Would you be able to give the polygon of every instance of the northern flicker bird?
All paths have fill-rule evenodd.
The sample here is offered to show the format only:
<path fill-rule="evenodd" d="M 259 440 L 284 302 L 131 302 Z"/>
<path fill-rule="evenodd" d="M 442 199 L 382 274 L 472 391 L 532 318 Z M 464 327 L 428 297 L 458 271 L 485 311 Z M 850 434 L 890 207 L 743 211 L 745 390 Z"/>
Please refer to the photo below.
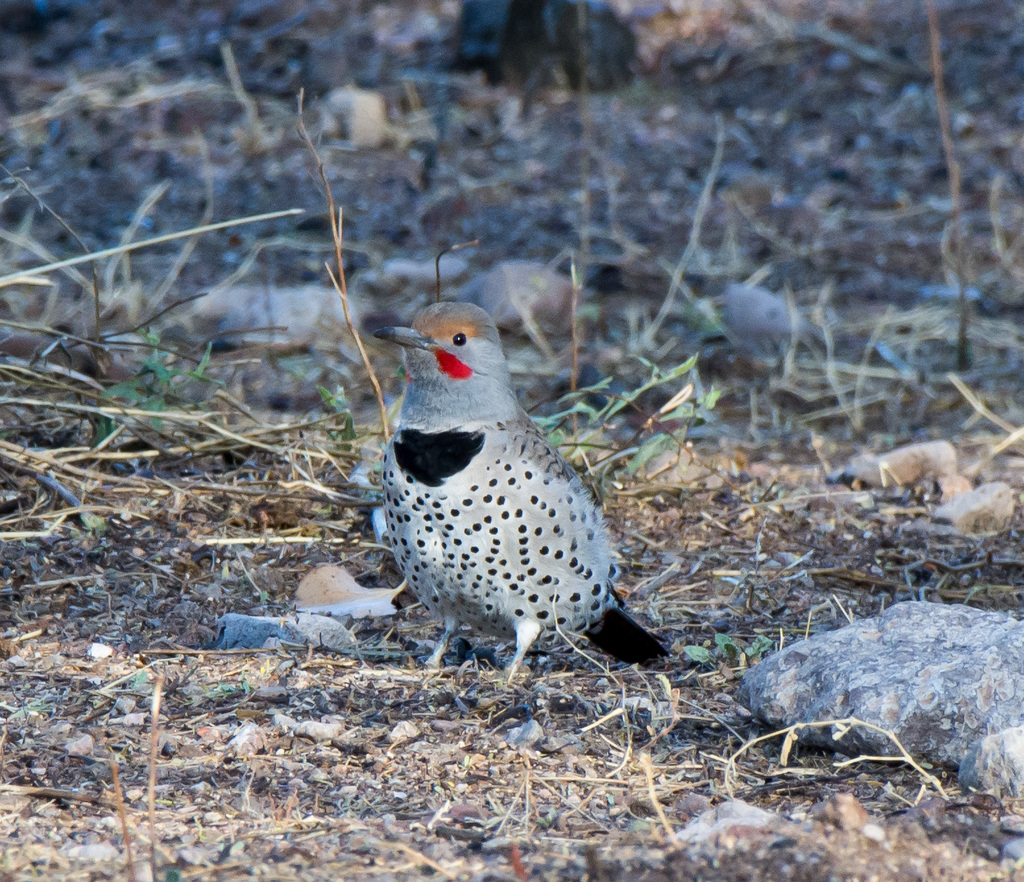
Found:
<path fill-rule="evenodd" d="M 400 568 L 415 596 L 444 624 L 443 634 L 427 665 L 437 667 L 454 632 L 462 625 L 516 641 L 510 678 L 537 637 L 554 638 L 558 633 L 583 634 L 612 656 L 631 664 L 666 654 L 659 642 L 627 615 L 613 587 L 614 567 L 603 517 L 579 476 L 551 445 L 516 400 L 495 324 L 483 309 L 469 304 L 440 303 L 424 308 L 410 327 L 387 327 L 374 335 L 404 347 L 408 382 L 397 431 L 386 450 L 383 468 L 384 508 L 388 535 Z"/>

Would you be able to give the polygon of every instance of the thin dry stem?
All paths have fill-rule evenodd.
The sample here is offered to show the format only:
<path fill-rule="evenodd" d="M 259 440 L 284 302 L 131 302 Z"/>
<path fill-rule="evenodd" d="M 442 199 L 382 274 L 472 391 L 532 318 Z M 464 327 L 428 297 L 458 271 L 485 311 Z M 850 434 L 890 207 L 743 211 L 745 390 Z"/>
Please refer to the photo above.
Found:
<path fill-rule="evenodd" d="M 655 336 L 673 309 L 678 292 L 682 286 L 684 276 L 691 260 L 699 246 L 704 219 L 709 208 L 715 185 L 724 155 L 725 129 L 721 115 L 716 115 L 716 145 L 711 165 L 705 179 L 695 212 L 689 238 L 683 253 L 673 270 L 668 291 L 658 312 L 643 336 L 644 348 L 653 347 Z"/>
<path fill-rule="evenodd" d="M 134 881 L 137 877 L 135 870 L 131 838 L 125 805 L 123 791 L 120 780 L 117 762 L 111 757 L 108 762 L 111 771 L 112 787 L 124 841 L 126 864 L 126 871 L 129 879 Z"/>
<path fill-rule="evenodd" d="M 151 707 L 151 731 L 149 761 L 148 804 L 150 859 L 152 879 L 158 879 L 157 868 L 156 839 L 157 835 L 155 801 L 156 775 L 159 750 L 159 720 L 164 682 L 164 675 L 162 670 L 158 675 L 153 691 Z"/>
<path fill-rule="evenodd" d="M 961 189 L 961 168 L 956 156 L 950 114 L 944 81 L 944 70 L 941 47 L 941 36 L 935 0 L 925 0 L 928 21 L 930 62 L 940 126 L 944 157 L 950 184 L 952 235 L 953 272 L 958 290 L 959 312 L 958 337 L 958 370 L 965 370 L 969 364 L 968 330 L 969 316 L 969 303 L 963 277 L 963 253 Z"/>
<path fill-rule="evenodd" d="M 147 218 L 169 189 L 170 181 L 162 181 L 149 189 L 136 209 L 129 223 L 120 236 L 120 247 L 128 246 Z M 129 255 L 128 250 L 122 250 L 114 260 L 109 261 L 104 271 L 104 279 L 103 290 L 109 294 L 114 289 L 116 276 L 119 268 L 121 269 L 122 284 L 127 286 L 131 278 Z"/>
<path fill-rule="evenodd" d="M 591 228 L 592 202 L 590 189 L 591 153 L 595 143 L 593 117 L 590 106 L 588 70 L 589 64 L 588 14 L 587 3 L 577 3 L 578 55 L 577 60 L 581 73 L 579 89 L 579 109 L 581 120 L 582 136 L 580 169 L 581 189 L 580 274 L 585 280 L 589 267 L 591 252 Z M 572 317 L 575 323 L 575 306 Z M 575 380 L 575 369 L 573 375 Z"/>
<path fill-rule="evenodd" d="M 347 326 L 355 342 L 372 385 L 380 412 L 382 432 L 386 442 L 390 436 L 386 404 L 384 400 L 382 390 L 371 362 L 350 313 L 346 282 L 343 270 L 337 278 L 328 262 L 324 264 L 342 304 L 343 311 Z M 340 250 L 341 218 L 339 209 L 337 228 L 338 242 L 337 246 Z"/>
<path fill-rule="evenodd" d="M 19 176 L 13 174 L 0 162 L 0 168 L 27 193 L 66 230 L 84 252 L 89 252 L 84 242 L 70 224 L 32 189 L 28 182 Z M 94 339 L 98 341 L 101 335 L 101 310 L 99 282 L 95 266 L 90 266 L 92 286 L 94 319 Z"/>
<path fill-rule="evenodd" d="M 442 296 L 442 292 L 440 268 L 440 259 L 447 254 L 469 247 L 473 247 L 479 245 L 479 239 L 473 239 L 473 240 L 452 245 L 445 248 L 436 254 L 435 263 L 436 302 L 440 304 Z"/>
<path fill-rule="evenodd" d="M 256 151 L 262 149 L 269 141 L 267 133 L 260 121 L 256 103 L 245 89 L 229 42 L 223 41 L 220 45 L 221 56 L 233 95 L 243 108 L 246 120 L 245 140 L 244 147 L 250 151 Z"/>
<path fill-rule="evenodd" d="M 303 141 L 313 156 L 319 177 L 324 187 L 335 254 L 336 275 L 329 264 L 324 264 L 341 302 L 347 326 L 354 340 L 374 391 L 380 413 L 383 435 L 386 442 L 390 438 L 390 433 L 387 410 L 380 384 L 350 313 L 346 279 L 343 258 L 343 216 L 342 209 L 336 206 L 329 180 L 322 160 L 305 126 L 303 118 L 303 96 L 300 92 L 299 104 L 298 131 Z"/>
<path fill-rule="evenodd" d="M 652 763 L 650 754 L 645 752 L 640 758 L 640 764 L 644 771 L 646 778 L 649 798 L 670 842 L 676 842 L 676 835 L 658 798 L 655 785 Z"/>

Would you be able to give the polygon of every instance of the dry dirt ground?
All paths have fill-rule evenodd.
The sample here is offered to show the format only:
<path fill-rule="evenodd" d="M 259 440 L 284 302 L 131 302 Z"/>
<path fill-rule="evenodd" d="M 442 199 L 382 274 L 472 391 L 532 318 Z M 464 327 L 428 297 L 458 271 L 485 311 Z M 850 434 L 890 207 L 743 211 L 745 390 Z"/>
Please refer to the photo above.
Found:
<path fill-rule="evenodd" d="M 28 349 L 0 359 L 0 878 L 156 878 L 463 879 L 1024 879 L 1000 850 L 1024 830 L 1024 807 L 958 791 L 953 770 L 937 769 L 944 795 L 903 765 L 797 751 L 782 764 L 778 739 L 746 751 L 728 780 L 726 762 L 759 729 L 732 697 L 743 668 L 765 649 L 912 597 L 1018 611 L 1024 596 L 1023 514 L 997 536 L 956 536 L 929 529 L 934 487 L 859 494 L 824 482 L 852 453 L 924 438 L 952 439 L 970 479 L 999 478 L 1024 491 L 1024 446 L 1003 441 L 1023 422 L 1024 16 L 1012 0 L 939 5 L 953 146 L 960 173 L 961 237 L 951 232 L 950 182 L 929 67 L 927 20 L 917 5 L 636 5 L 641 76 L 627 89 L 583 98 L 550 86 L 530 98 L 449 70 L 457 9 L 454 3 L 163 2 L 141 14 L 139 4 L 0 1 L 0 275 L 203 223 L 296 207 L 305 215 L 241 226 L 0 285 L 0 321 Z M 697 353 L 696 392 L 718 391 L 716 406 L 690 425 L 649 420 L 681 384 L 651 388 L 598 434 L 581 467 L 602 494 L 622 558 L 622 592 L 674 651 L 662 666 L 627 670 L 566 650 L 532 658 L 530 676 L 514 683 L 475 662 L 429 674 L 419 667 L 436 627 L 410 602 L 394 617 L 357 622 L 358 650 L 346 655 L 293 647 L 242 653 L 207 651 L 223 612 L 284 613 L 299 577 L 317 563 L 342 562 L 366 585 L 396 585 L 397 573 L 367 524 L 380 424 L 364 370 L 345 332 L 216 336 L 196 294 L 244 298 L 290 288 L 334 300 L 323 266 L 333 256 L 322 191 L 295 124 L 298 90 L 345 222 L 346 268 L 363 329 L 383 315 L 408 316 L 429 291 L 379 283 L 386 259 L 430 259 L 444 245 L 479 238 L 464 255 L 472 274 L 508 258 L 587 263 L 580 357 L 592 377 L 614 376 L 618 395 L 642 385 L 653 362 L 666 370 Z M 814 331 L 781 360 L 718 322 L 724 284 L 752 277 L 789 297 Z M 360 151 L 321 131 L 324 93 L 351 82 L 383 92 L 394 132 L 386 147 Z M 550 415 L 569 383 L 570 347 L 564 328 L 550 327 L 548 358 L 525 336 L 505 335 L 517 383 L 530 406 Z M 733 826 L 698 844 L 679 838 L 691 818 L 733 796 L 777 813 L 789 824 L 761 830 Z M 698 466 L 643 479 L 635 448 L 652 436 L 681 439 L 686 428 Z M 971 287 L 969 366 L 957 366 L 956 274 Z M 391 403 L 401 388 L 392 354 L 370 350 Z"/>

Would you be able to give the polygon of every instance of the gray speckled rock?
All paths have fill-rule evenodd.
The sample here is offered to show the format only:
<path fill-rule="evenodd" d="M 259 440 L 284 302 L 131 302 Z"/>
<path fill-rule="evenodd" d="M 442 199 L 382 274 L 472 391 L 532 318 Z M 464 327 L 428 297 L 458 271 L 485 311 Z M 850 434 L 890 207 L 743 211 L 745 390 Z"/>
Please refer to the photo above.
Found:
<path fill-rule="evenodd" d="M 989 733 L 1024 724 L 1024 623 L 1003 613 L 982 611 L 968 607 L 916 602 L 898 603 L 877 617 L 795 643 L 762 661 L 744 675 L 739 692 L 740 701 L 770 727 L 782 728 L 798 723 L 855 717 L 894 732 L 911 755 L 947 766 L 958 766 L 972 743 Z M 890 739 L 858 726 L 837 743 L 829 729 L 803 730 L 800 741 L 851 754 L 897 754 Z"/>
<path fill-rule="evenodd" d="M 1000 798 L 1024 798 L 1024 725 L 1003 730 L 981 738 L 970 747 L 959 768 L 958 779 L 962 789 L 990 792 Z"/>
<path fill-rule="evenodd" d="M 330 649 L 339 649 L 351 646 L 356 642 L 350 630 L 338 620 L 326 616 L 306 613 L 298 613 L 285 616 L 252 616 L 227 612 L 218 622 L 218 634 L 212 649 L 249 649 L 264 648 L 272 639 L 280 642 L 305 643 Z"/>

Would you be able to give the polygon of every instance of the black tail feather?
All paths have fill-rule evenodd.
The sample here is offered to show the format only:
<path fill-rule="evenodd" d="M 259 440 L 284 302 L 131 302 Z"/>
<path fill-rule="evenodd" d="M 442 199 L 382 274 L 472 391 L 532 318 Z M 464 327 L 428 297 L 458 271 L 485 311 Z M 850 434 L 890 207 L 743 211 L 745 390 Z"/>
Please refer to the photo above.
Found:
<path fill-rule="evenodd" d="M 654 637 L 620 608 L 613 608 L 607 611 L 598 625 L 585 633 L 590 640 L 607 653 L 628 664 L 641 663 L 659 657 L 667 655 L 667 651 Z"/>

